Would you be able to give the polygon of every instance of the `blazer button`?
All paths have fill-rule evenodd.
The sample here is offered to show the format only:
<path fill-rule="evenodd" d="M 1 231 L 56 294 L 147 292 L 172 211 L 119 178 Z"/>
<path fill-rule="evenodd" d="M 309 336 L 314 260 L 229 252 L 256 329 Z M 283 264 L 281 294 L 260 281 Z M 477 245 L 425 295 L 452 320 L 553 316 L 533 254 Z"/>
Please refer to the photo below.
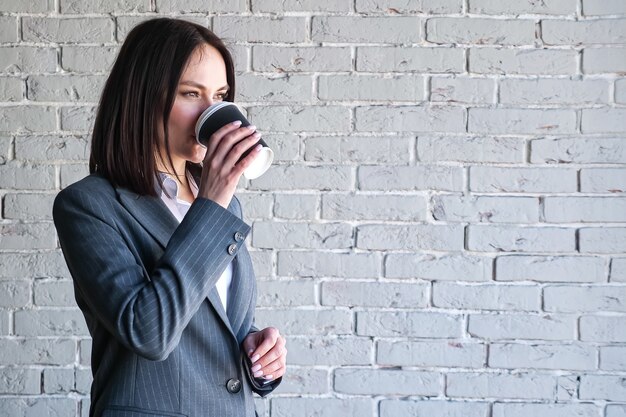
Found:
<path fill-rule="evenodd" d="M 236 252 L 237 246 L 236 244 L 230 244 L 228 248 L 228 252 L 231 256 L 232 255 Z"/>
<path fill-rule="evenodd" d="M 226 385 L 227 389 L 230 393 L 236 393 L 240 391 L 242 385 L 240 380 L 233 378 L 232 378 L 228 380 Z"/>
<path fill-rule="evenodd" d="M 234 236 L 235 240 L 238 242 L 242 240 L 243 240 L 244 237 L 242 233 L 238 232 L 236 232 Z"/>

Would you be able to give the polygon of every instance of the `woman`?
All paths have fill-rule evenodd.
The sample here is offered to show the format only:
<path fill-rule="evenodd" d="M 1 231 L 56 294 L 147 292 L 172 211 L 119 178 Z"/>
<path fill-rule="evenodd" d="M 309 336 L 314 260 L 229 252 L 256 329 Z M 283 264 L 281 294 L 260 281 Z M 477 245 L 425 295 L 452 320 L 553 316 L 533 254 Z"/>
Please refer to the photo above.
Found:
<path fill-rule="evenodd" d="M 91 390 L 90 416 L 116 417 L 175 416 L 200 417 L 255 416 L 253 391 L 264 397 L 280 383 L 286 367 L 285 339 L 272 327 L 260 330 L 253 325 L 256 300 L 256 284 L 252 264 L 244 242 L 251 229 L 242 219 L 241 205 L 233 194 L 243 170 L 255 159 L 255 151 L 237 163 L 244 151 L 259 140 L 253 131 L 230 123 L 211 136 L 205 149 L 194 138 L 194 125 L 201 112 L 215 101 L 234 99 L 235 83 L 232 59 L 224 44 L 207 28 L 185 21 L 161 18 L 142 22 L 128 34 L 103 90 L 93 131 L 89 176 L 59 192 L 52 212 L 61 247 L 74 282 L 75 298 L 84 315 L 93 341 L 91 364 L 94 379 Z"/>

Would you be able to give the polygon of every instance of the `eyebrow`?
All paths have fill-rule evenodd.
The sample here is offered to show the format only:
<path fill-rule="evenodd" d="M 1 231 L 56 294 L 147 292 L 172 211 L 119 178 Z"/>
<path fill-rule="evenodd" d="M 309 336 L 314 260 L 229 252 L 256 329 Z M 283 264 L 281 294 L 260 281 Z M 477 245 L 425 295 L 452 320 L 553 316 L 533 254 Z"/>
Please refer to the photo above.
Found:
<path fill-rule="evenodd" d="M 190 80 L 185 80 L 187 81 L 181 81 L 180 84 L 183 85 L 189 85 L 202 89 L 206 89 L 203 85 Z M 231 88 L 227 85 L 224 85 L 218 89 L 218 91 L 223 90 L 227 90 L 227 91 Z"/>

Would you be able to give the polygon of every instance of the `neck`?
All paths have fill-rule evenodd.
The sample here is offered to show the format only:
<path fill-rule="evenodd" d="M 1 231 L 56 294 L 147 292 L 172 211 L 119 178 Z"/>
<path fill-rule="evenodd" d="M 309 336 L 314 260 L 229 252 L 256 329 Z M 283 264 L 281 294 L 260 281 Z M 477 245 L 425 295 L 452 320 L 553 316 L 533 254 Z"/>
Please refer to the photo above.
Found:
<path fill-rule="evenodd" d="M 172 173 L 172 167 L 165 167 L 162 161 L 157 157 L 157 169 L 158 171 L 166 173 L 172 177 L 180 184 L 186 187 L 187 186 L 186 169 L 186 160 L 173 157 L 172 160 L 174 170 Z M 165 160 L 167 159 L 163 158 Z"/>

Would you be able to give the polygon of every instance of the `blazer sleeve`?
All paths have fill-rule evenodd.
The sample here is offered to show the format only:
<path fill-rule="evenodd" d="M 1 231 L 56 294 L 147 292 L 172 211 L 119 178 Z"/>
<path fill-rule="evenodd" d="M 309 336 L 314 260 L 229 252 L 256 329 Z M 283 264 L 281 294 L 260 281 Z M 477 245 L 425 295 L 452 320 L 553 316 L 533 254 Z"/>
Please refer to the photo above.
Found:
<path fill-rule="evenodd" d="M 148 271 L 137 261 L 136 248 L 128 245 L 125 230 L 115 222 L 116 199 L 109 195 L 70 188 L 60 191 L 53 204 L 53 218 L 61 247 L 69 269 L 79 292 L 88 305 L 89 315 L 100 323 L 127 348 L 150 360 L 164 360 L 176 347 L 185 328 L 236 253 L 229 254 L 228 247 L 235 243 L 233 236 L 237 232 L 247 235 L 251 228 L 233 213 L 209 199 L 197 198 L 171 237 L 163 254 L 152 271 Z"/>

